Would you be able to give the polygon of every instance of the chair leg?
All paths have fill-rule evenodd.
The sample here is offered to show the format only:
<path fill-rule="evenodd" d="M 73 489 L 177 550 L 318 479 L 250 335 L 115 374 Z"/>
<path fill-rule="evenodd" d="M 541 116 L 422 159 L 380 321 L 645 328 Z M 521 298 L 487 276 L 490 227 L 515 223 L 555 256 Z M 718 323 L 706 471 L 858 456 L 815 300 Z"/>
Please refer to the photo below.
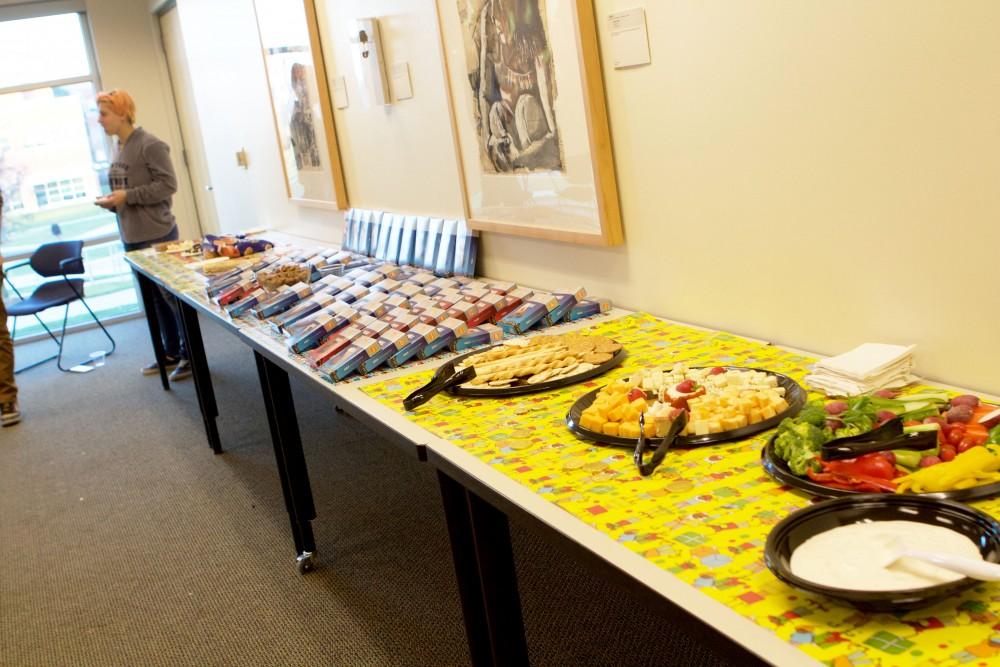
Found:
<path fill-rule="evenodd" d="M 59 351 L 56 359 L 57 363 L 57 367 L 60 371 L 67 372 L 71 370 L 62 367 L 61 360 L 66 333 L 66 329 L 68 318 L 68 314 L 69 304 L 66 304 L 64 310 L 64 320 L 63 320 L 61 336 L 59 340 Z"/>
<path fill-rule="evenodd" d="M 37 313 L 34 316 L 45 331 L 50 337 L 59 347 L 58 353 L 29 364 L 15 370 L 15 375 L 27 370 L 34 368 L 54 359 L 58 359 L 62 351 L 62 342 L 47 326 Z M 11 334 L 12 341 L 16 332 L 17 318 L 14 316 Z"/>
<path fill-rule="evenodd" d="M 111 349 L 105 353 L 108 357 L 116 350 L 116 342 L 96 315 L 81 296 L 80 301 L 84 306 L 92 318 L 94 320 L 111 343 Z"/>

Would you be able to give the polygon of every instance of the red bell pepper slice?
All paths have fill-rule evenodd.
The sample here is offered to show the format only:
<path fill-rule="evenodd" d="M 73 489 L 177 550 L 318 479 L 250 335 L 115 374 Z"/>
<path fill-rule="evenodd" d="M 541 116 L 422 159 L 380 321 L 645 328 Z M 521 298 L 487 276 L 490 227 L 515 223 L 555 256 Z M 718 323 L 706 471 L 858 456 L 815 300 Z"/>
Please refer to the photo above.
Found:
<path fill-rule="evenodd" d="M 811 480 L 831 487 L 858 491 L 895 492 L 896 484 L 890 480 L 859 474 L 848 474 L 837 472 L 826 472 L 818 473 L 809 469 L 807 473 Z"/>

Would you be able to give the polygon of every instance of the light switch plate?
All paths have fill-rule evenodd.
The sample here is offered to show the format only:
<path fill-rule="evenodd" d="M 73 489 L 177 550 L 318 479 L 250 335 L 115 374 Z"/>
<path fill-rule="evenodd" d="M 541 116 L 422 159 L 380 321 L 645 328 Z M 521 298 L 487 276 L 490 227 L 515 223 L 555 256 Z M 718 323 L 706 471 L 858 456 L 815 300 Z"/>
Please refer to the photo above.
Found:
<path fill-rule="evenodd" d="M 391 69 L 391 85 L 396 101 L 413 98 L 413 93 L 409 73 L 408 62 L 401 62 L 393 65 Z"/>

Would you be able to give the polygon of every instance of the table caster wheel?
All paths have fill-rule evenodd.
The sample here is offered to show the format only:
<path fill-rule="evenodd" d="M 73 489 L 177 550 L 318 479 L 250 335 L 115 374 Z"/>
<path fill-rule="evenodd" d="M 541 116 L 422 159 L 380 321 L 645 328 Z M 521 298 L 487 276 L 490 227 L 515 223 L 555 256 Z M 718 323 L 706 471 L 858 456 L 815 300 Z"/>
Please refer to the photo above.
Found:
<path fill-rule="evenodd" d="M 296 567 L 300 576 L 314 569 L 314 552 L 303 552 L 296 557 Z"/>

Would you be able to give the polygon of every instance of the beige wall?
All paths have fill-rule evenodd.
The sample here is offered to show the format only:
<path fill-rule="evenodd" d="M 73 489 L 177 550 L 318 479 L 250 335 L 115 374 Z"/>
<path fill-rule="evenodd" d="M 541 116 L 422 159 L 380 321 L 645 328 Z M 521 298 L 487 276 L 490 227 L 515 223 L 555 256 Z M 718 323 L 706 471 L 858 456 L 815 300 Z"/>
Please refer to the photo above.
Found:
<path fill-rule="evenodd" d="M 624 249 L 589 250 L 501 237 L 486 239 L 485 272 L 542 284 L 581 282 L 625 305 L 821 352 L 832 353 L 869 340 L 918 344 L 918 368 L 925 375 L 1000 393 L 1000 358 L 993 354 L 1000 318 L 993 296 L 1000 287 L 994 264 L 1000 237 L 1000 84 L 995 68 L 1000 59 L 1000 4 L 989 0 L 948 3 L 906 0 L 781 1 L 646 2 L 653 65 L 630 71 L 604 70 L 627 240 Z M 606 13 L 635 5 L 632 0 L 596 2 L 604 44 Z"/>
<path fill-rule="evenodd" d="M 994 294 L 1000 289 L 993 258 L 1000 241 L 1000 81 L 994 72 L 1000 59 L 1000 4 L 990 0 L 944 3 L 937 0 L 784 0 L 646 1 L 653 65 L 628 71 L 604 70 L 626 237 L 620 248 L 599 249 L 489 234 L 483 239 L 482 273 L 539 286 L 582 285 L 623 305 L 828 354 L 868 340 L 918 343 L 918 369 L 929 376 L 1000 394 L 1000 358 L 990 353 L 1000 322 Z M 350 198 L 355 206 L 450 216 L 463 214 L 433 0 L 318 0 L 329 75 L 346 75 L 352 106 L 336 113 Z M 185 35 L 200 29 L 202 44 L 191 44 L 192 64 L 212 79 L 198 94 L 213 101 L 205 136 L 215 136 L 220 170 L 244 142 L 255 166 L 230 181 L 234 229 L 265 220 L 308 235 L 339 239 L 340 223 L 330 213 L 302 211 L 284 200 L 250 0 L 180 0 Z M 409 60 L 415 97 L 386 108 L 361 108 L 346 39 L 348 20 L 360 16 L 380 16 L 388 63 Z M 639 4 L 632 0 L 595 0 L 601 43 L 607 44 L 606 15 Z"/>

